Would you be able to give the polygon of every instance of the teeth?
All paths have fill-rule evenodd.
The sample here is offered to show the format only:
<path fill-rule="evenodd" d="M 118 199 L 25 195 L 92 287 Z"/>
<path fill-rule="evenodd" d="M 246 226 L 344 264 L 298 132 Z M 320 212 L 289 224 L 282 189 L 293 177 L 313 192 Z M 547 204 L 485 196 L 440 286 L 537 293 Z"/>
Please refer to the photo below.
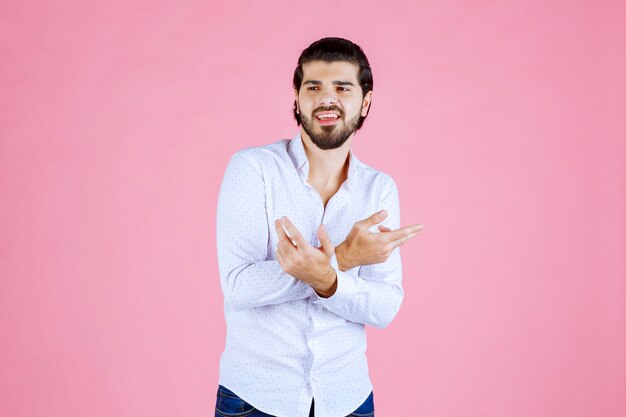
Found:
<path fill-rule="evenodd" d="M 317 117 L 321 119 L 324 118 L 336 118 L 339 116 L 335 115 L 327 114 L 328 115 L 322 115 Z"/>

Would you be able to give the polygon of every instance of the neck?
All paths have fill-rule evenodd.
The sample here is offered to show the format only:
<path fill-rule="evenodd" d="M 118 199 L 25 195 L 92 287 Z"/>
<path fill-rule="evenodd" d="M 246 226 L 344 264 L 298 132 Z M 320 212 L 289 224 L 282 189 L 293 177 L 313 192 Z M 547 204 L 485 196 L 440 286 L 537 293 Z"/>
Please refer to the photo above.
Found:
<path fill-rule="evenodd" d="M 322 187 L 333 187 L 337 184 L 341 184 L 346 180 L 349 166 L 349 155 L 351 143 L 354 135 L 350 136 L 343 145 L 335 149 L 323 150 L 317 147 L 303 129 L 301 129 L 301 136 L 305 151 L 309 164 L 308 182 L 317 184 Z"/>

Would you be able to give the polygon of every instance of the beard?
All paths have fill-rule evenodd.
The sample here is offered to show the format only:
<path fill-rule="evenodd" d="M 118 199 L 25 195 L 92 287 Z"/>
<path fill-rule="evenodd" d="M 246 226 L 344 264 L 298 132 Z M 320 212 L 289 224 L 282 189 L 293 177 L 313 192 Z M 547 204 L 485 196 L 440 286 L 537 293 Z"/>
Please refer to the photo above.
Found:
<path fill-rule="evenodd" d="M 310 138 L 313 143 L 319 148 L 323 150 L 335 149 L 341 147 L 356 129 L 362 117 L 360 113 L 353 118 L 345 122 L 345 124 L 341 129 L 339 120 L 335 125 L 318 125 L 319 131 L 316 131 L 315 121 L 314 118 L 309 118 L 303 114 L 300 114 L 301 123 L 304 130 Z M 324 109 L 318 109 L 313 112 L 331 110 L 338 110 L 335 108 L 328 108 Z M 342 117 L 342 112 L 339 116 Z"/>

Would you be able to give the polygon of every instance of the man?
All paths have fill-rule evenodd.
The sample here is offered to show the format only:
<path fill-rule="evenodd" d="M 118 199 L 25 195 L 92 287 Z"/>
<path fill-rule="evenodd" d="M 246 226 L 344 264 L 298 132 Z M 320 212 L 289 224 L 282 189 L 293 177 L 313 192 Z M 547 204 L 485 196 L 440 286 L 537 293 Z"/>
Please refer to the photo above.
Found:
<path fill-rule="evenodd" d="M 368 60 L 359 46 L 342 38 L 324 38 L 315 42 L 302 52 L 294 76 L 294 116 L 301 130 L 293 139 L 285 139 L 266 145 L 243 149 L 235 153 L 228 163 L 218 198 L 216 235 L 221 288 L 224 294 L 224 311 L 227 327 L 226 345 L 220 361 L 220 374 L 215 416 L 343 417 L 354 413 L 363 416 L 374 416 L 373 387 L 368 373 L 365 325 L 385 328 L 396 315 L 403 299 L 402 274 L 399 246 L 416 235 L 423 225 L 414 225 L 401 228 L 398 192 L 391 177 L 360 162 L 350 149 L 354 134 L 362 125 L 371 105 L 373 81 Z"/>

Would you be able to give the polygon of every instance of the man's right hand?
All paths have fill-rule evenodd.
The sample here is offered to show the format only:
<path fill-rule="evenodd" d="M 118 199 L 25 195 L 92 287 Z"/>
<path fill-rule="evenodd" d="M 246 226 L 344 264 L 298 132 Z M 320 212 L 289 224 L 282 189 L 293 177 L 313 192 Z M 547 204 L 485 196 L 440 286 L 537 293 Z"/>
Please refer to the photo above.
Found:
<path fill-rule="evenodd" d="M 416 236 L 419 231 L 423 229 L 424 225 L 420 224 L 412 225 L 392 230 L 382 225 L 377 226 L 381 233 L 373 233 L 369 232 L 369 228 L 383 221 L 387 215 L 386 211 L 382 210 L 365 219 L 355 223 L 345 240 L 339 245 L 335 249 L 338 264 L 341 271 L 345 271 L 357 266 L 379 263 L 386 261 L 394 249 Z"/>

